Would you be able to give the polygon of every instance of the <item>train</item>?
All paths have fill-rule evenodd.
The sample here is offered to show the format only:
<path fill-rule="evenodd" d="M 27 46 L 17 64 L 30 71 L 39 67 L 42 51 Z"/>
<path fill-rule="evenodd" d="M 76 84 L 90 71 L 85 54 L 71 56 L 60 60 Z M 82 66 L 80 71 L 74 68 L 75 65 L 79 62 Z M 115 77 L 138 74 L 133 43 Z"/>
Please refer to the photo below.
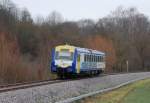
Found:
<path fill-rule="evenodd" d="M 51 58 L 52 56 L 51 63 L 51 72 L 56 74 L 61 78 L 65 78 L 69 77 L 73 75 L 80 75 L 84 74 L 93 75 L 98 75 L 104 72 L 105 70 L 106 65 L 105 58 L 106 57 L 104 52 L 99 51 L 85 48 L 82 48 L 66 44 L 64 45 L 59 45 L 55 47 L 52 49 L 52 53 Z"/>

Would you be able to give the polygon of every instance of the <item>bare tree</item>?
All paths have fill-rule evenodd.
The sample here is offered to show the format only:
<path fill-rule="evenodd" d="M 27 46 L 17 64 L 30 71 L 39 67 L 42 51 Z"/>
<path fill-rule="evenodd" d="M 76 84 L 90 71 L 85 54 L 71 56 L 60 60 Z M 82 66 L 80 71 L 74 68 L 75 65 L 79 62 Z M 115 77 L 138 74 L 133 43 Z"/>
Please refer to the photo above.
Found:
<path fill-rule="evenodd" d="M 56 25 L 63 22 L 63 18 L 60 13 L 59 13 L 55 11 L 51 13 L 47 18 L 47 20 L 48 24 L 52 25 Z"/>

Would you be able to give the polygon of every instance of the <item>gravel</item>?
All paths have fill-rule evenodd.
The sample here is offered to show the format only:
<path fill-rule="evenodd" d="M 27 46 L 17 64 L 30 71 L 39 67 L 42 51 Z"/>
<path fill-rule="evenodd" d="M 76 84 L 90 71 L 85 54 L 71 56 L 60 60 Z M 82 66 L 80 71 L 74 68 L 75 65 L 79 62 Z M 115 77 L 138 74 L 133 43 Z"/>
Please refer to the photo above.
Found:
<path fill-rule="evenodd" d="M 1 93 L 0 94 L 0 103 L 53 103 L 73 97 L 77 96 L 91 92 L 108 88 L 121 84 L 130 80 L 132 80 L 140 78 L 150 78 L 150 72 L 145 72 L 141 73 L 130 73 L 126 74 L 112 75 L 100 77 L 98 77 L 87 79 L 78 80 L 65 82 L 60 83 L 52 84 L 41 86 L 24 89 L 17 90 Z"/>

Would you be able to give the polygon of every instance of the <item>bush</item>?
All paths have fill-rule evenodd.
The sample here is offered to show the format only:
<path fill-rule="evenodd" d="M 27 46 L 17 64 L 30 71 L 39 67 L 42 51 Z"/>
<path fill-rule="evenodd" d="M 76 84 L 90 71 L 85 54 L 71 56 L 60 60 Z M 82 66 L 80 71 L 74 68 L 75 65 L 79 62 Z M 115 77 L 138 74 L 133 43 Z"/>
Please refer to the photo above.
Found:
<path fill-rule="evenodd" d="M 0 33 L 0 78 L 1 83 L 10 83 L 23 82 L 39 80 L 44 79 L 42 78 L 47 79 L 43 77 L 44 73 L 43 75 L 40 64 L 27 61 L 25 61 L 23 57 L 20 55 L 18 46 L 16 41 L 12 39 L 8 39 L 9 35 L 9 34 L 4 33 Z"/>

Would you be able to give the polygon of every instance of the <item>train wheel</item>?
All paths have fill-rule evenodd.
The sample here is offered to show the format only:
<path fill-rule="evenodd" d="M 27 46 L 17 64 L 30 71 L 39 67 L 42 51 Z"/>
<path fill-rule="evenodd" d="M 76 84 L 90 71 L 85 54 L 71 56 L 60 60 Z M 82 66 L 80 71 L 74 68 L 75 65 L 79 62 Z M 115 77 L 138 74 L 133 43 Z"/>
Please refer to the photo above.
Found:
<path fill-rule="evenodd" d="M 97 70 L 94 71 L 94 77 L 97 73 Z"/>
<path fill-rule="evenodd" d="M 101 71 L 97 70 L 96 75 L 97 76 L 99 76 L 100 72 Z"/>
<path fill-rule="evenodd" d="M 93 77 L 94 75 L 94 71 L 90 71 L 90 76 Z"/>

